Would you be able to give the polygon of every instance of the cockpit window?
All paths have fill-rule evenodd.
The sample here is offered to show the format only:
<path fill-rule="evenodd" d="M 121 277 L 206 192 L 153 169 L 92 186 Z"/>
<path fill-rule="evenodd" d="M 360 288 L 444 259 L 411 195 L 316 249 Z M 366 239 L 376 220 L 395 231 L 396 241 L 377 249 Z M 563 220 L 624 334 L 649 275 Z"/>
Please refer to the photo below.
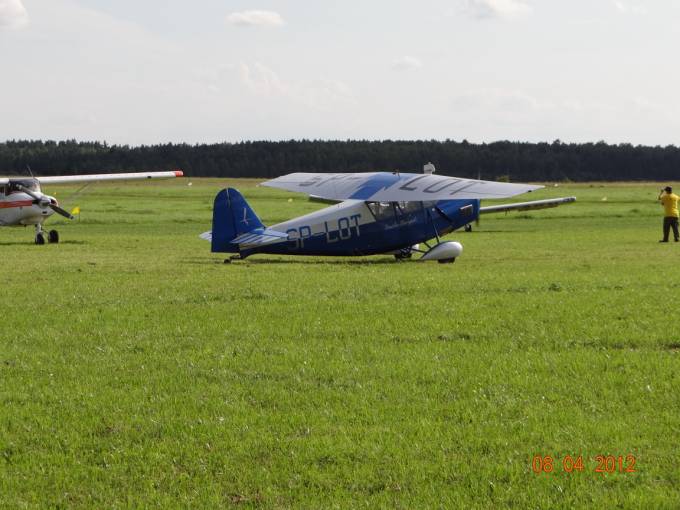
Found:
<path fill-rule="evenodd" d="M 400 221 L 421 210 L 422 210 L 422 203 L 417 201 L 399 201 L 397 202 L 367 202 L 366 204 L 377 220 L 393 220 L 396 218 Z"/>
<path fill-rule="evenodd" d="M 379 220 L 394 219 L 395 215 L 393 206 L 393 202 L 367 202 L 366 204 L 376 219 Z"/>
<path fill-rule="evenodd" d="M 398 202 L 395 202 L 395 206 L 400 214 L 406 214 L 415 212 L 420 211 L 422 207 L 422 203 L 417 201 L 402 201 Z"/>
<path fill-rule="evenodd" d="M 40 190 L 39 182 L 35 179 L 13 179 L 7 186 L 7 194 L 19 192 L 24 188 L 34 192 L 39 192 Z"/>

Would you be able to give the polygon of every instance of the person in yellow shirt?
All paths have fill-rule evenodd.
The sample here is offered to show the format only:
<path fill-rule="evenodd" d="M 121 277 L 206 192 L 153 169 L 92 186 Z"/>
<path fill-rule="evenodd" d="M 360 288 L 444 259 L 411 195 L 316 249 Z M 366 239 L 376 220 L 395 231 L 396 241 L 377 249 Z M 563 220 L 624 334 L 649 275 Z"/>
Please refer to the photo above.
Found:
<path fill-rule="evenodd" d="M 664 209 L 663 234 L 663 238 L 660 242 L 668 242 L 670 229 L 673 229 L 675 241 L 678 242 L 680 239 L 678 228 L 678 220 L 679 216 L 678 205 L 679 197 L 673 193 L 671 187 L 667 185 L 661 192 L 658 198 Z"/>

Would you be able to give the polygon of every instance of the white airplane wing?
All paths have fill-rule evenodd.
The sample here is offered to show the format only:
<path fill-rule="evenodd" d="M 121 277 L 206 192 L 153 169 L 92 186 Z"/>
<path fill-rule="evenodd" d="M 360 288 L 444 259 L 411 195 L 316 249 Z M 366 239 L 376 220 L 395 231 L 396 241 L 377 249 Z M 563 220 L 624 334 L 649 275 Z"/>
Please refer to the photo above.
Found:
<path fill-rule="evenodd" d="M 183 177 L 183 172 L 179 170 L 175 171 L 157 172 L 122 173 L 106 174 L 73 175 L 67 176 L 57 176 L 35 177 L 42 184 L 64 184 L 88 182 L 111 181 L 136 180 L 155 179 L 163 179 L 179 177 Z"/>
<path fill-rule="evenodd" d="M 544 186 L 467 179 L 429 174 L 374 172 L 376 173 L 293 173 L 264 182 L 262 185 L 291 191 L 304 193 L 329 200 L 344 200 L 351 199 L 367 201 L 422 201 L 468 199 L 490 199 L 505 198 L 539 189 Z"/>
<path fill-rule="evenodd" d="M 564 197 L 562 198 L 548 199 L 517 203 L 480 207 L 480 214 L 485 213 L 490 213 L 514 211 L 523 211 L 556 207 L 562 204 L 574 202 L 576 201 L 576 197 Z"/>

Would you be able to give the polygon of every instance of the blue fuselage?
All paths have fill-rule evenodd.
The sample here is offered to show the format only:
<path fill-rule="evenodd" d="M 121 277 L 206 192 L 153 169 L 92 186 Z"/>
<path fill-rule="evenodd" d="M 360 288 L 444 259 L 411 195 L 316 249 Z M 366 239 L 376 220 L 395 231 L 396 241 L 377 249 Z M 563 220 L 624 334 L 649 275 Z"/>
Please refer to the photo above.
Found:
<path fill-rule="evenodd" d="M 385 253 L 409 247 L 449 233 L 475 220 L 479 213 L 479 200 L 447 200 L 435 202 L 376 202 L 348 201 L 269 227 L 273 230 L 287 234 L 288 238 L 273 244 L 251 247 L 230 243 L 223 252 L 240 253 L 243 258 L 258 253 L 300 255 L 317 255 L 352 256 Z"/>

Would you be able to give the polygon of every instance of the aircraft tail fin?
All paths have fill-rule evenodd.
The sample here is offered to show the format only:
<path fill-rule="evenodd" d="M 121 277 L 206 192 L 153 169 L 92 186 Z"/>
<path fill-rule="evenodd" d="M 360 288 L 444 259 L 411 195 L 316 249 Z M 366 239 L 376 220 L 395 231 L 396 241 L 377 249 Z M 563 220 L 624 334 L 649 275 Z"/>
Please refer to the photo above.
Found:
<path fill-rule="evenodd" d="M 219 192 L 214 200 L 211 242 L 213 252 L 221 252 L 230 251 L 228 245 L 241 236 L 257 230 L 264 230 L 265 227 L 245 199 L 236 189 L 228 188 Z"/>

